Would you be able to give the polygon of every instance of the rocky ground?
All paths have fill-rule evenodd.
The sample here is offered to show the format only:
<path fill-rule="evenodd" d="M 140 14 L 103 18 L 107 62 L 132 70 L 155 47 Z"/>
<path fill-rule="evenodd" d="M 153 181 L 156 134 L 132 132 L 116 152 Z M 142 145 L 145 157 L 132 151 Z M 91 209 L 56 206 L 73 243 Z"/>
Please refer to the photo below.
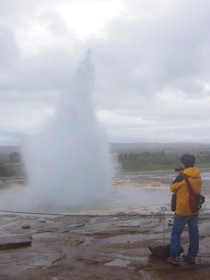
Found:
<path fill-rule="evenodd" d="M 129 213 L 125 211 L 107 215 L 58 215 L 32 214 L 8 212 L 0 212 L 0 280 L 12 280 L 16 279 L 25 280 L 38 280 L 95 279 L 114 279 L 118 280 L 139 279 L 151 280 L 196 279 L 209 279 L 210 271 L 210 219 L 207 208 L 200 215 L 199 227 L 200 231 L 200 247 L 196 265 L 192 265 L 182 262 L 180 266 L 176 267 L 166 262 L 165 257 L 157 257 L 150 252 L 147 246 L 162 243 L 169 243 L 173 213 L 167 210 L 164 216 L 162 212 L 149 212 L 145 215 L 133 211 Z M 181 240 L 185 253 L 188 246 L 188 232 L 186 227 Z M 209 195 L 207 180 L 204 187 L 204 194 Z M 144 185 L 149 180 L 144 178 Z M 160 183 L 169 183 L 165 181 Z"/>
<path fill-rule="evenodd" d="M 156 257 L 149 251 L 148 246 L 157 242 L 163 242 L 163 215 L 160 213 L 147 215 L 133 214 L 122 214 L 103 216 L 74 216 L 62 215 L 56 216 L 52 215 L 30 215 L 6 213 L 0 215 L 0 280 L 12 280 L 16 279 L 27 280 L 43 280 L 48 279 L 53 280 L 76 279 L 151 279 L 209 279 L 210 267 L 210 228 L 209 217 L 201 213 L 200 220 L 200 248 L 196 265 L 190 265 L 183 262 L 179 267 L 175 267 L 170 264 L 166 263 L 165 258 Z M 169 218 L 171 215 L 165 218 L 166 225 L 165 242 L 168 243 L 171 229 Z M 182 245 L 186 251 L 188 242 L 188 234 L 186 230 L 182 237 Z"/>

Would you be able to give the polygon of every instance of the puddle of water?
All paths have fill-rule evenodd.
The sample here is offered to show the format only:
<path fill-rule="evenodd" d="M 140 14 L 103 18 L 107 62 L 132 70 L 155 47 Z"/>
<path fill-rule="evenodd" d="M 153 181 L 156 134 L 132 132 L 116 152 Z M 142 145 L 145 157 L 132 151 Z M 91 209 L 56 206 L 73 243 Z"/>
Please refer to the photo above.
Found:
<path fill-rule="evenodd" d="M 110 262 L 105 263 L 106 266 L 114 266 L 123 267 L 127 267 L 131 262 L 127 260 L 120 259 L 116 259 Z"/>
<path fill-rule="evenodd" d="M 141 257 L 128 256 L 120 254 L 116 254 L 115 257 L 116 258 L 112 261 L 105 263 L 105 265 L 110 266 L 126 267 L 133 262 L 138 262 L 145 263 L 149 261 L 148 256 L 144 257 L 141 256 Z"/>
<path fill-rule="evenodd" d="M 153 234 L 147 235 L 144 233 L 142 234 L 136 234 L 132 235 L 130 234 L 117 236 L 104 238 L 95 239 L 91 241 L 91 245 L 101 245 L 114 244 L 131 243 L 132 243 L 144 240 L 153 238 L 154 239 L 161 239 L 162 235 L 163 234 Z"/>
<path fill-rule="evenodd" d="M 56 238 L 55 232 L 37 232 L 39 233 L 35 233 L 31 235 L 32 239 L 47 238 L 47 239 L 50 238 Z"/>

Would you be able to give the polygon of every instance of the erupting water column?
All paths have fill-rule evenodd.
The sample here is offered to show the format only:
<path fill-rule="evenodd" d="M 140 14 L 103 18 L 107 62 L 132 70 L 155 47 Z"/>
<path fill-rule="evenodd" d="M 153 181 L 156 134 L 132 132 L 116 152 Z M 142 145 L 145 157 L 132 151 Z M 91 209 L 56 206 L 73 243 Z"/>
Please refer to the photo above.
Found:
<path fill-rule="evenodd" d="M 66 209 L 71 206 L 86 205 L 91 204 L 93 207 L 95 201 L 105 197 L 110 178 L 110 161 L 108 144 L 106 140 L 106 135 L 96 119 L 91 102 L 91 93 L 94 73 L 91 61 L 90 53 L 88 53 L 79 68 L 68 90 L 61 96 L 61 100 L 57 110 L 55 119 L 49 123 L 48 128 L 38 136 L 30 140 L 25 147 L 25 159 L 30 186 L 28 191 L 30 194 L 30 206 L 34 209 L 38 208 L 46 210 L 62 208 Z"/>

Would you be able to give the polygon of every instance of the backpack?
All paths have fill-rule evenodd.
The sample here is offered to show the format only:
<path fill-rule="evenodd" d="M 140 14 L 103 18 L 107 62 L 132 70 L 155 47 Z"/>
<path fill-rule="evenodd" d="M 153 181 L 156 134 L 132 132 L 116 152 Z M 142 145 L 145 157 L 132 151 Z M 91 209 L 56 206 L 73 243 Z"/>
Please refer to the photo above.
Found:
<path fill-rule="evenodd" d="M 171 199 L 171 209 L 172 211 L 176 211 L 176 203 L 177 197 L 176 193 L 173 193 Z"/>
<path fill-rule="evenodd" d="M 189 181 L 188 176 L 186 176 L 186 175 L 182 173 L 183 176 L 185 181 L 188 188 L 189 194 L 189 204 L 192 212 L 194 213 L 201 209 L 202 205 L 205 201 L 205 197 L 204 196 L 200 194 L 195 192 L 191 185 Z"/>

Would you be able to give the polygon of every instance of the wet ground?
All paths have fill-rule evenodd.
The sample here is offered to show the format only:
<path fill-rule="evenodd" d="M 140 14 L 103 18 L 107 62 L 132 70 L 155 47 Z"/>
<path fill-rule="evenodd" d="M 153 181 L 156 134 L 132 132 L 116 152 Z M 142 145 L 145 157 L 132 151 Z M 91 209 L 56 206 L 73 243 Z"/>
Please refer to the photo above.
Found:
<path fill-rule="evenodd" d="M 208 205 L 209 190 L 208 185 L 208 175 L 204 182 L 204 193 L 207 197 L 207 201 L 200 216 L 199 226 L 200 230 L 200 247 L 196 265 L 190 265 L 184 262 L 178 267 L 168 264 L 164 258 L 154 256 L 148 249 L 148 245 L 164 242 L 168 245 L 173 219 L 173 214 L 168 208 L 166 212 L 161 212 L 159 207 L 148 212 L 149 206 L 137 209 L 131 207 L 132 211 L 127 208 L 114 213 L 95 215 L 59 215 L 31 214 L 8 212 L 0 212 L 0 280 L 12 280 L 16 279 L 25 280 L 43 280 L 48 279 L 52 280 L 81 279 L 117 279 L 121 280 L 134 279 L 156 280 L 191 279 L 209 279 L 210 271 L 210 221 Z M 154 185 L 154 180 L 140 176 L 136 178 L 121 176 L 114 180 L 113 187 L 116 191 L 121 186 L 123 190 L 128 184 L 131 189 L 144 185 L 148 189 Z M 156 177 L 156 184 L 163 190 L 171 178 L 160 176 L 159 182 Z M 182 236 L 181 243 L 186 253 L 188 245 L 188 234 L 187 227 Z"/>
<path fill-rule="evenodd" d="M 161 213 L 152 215 L 128 214 L 123 214 L 103 216 L 64 216 L 9 214 L 4 213 L 0 217 L 0 244 L 16 244 L 21 240 L 31 240 L 31 244 L 24 245 L 20 248 L 8 249 L 0 250 L 0 280 L 7 280 L 17 279 L 28 280 L 38 279 L 40 280 L 49 279 L 53 280 L 72 279 L 151 279 L 209 279 L 210 269 L 210 225 L 208 215 L 201 215 L 200 222 L 200 230 L 201 236 L 199 253 L 196 265 L 190 265 L 183 262 L 179 267 L 175 267 L 170 264 L 166 263 L 165 258 L 160 258 L 152 255 L 148 248 L 150 244 L 163 241 L 163 216 Z M 168 243 L 171 229 L 167 222 L 172 217 L 167 215 L 165 218 L 166 225 L 165 234 L 165 242 Z M 187 249 L 188 239 L 188 233 L 185 231 L 182 238 L 182 244 L 185 250 Z"/>

